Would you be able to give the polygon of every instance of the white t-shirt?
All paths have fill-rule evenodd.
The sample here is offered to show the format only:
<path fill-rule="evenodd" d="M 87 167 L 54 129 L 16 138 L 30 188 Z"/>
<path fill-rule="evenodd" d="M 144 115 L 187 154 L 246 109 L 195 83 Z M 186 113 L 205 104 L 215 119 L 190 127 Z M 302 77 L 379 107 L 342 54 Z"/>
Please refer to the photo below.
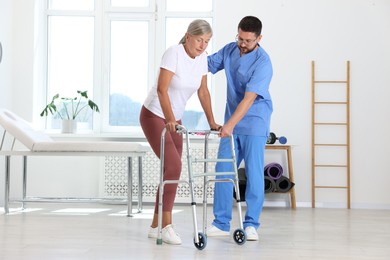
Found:
<path fill-rule="evenodd" d="M 187 101 L 200 87 L 202 77 L 208 73 L 207 58 L 206 52 L 203 52 L 200 56 L 196 56 L 195 59 L 190 58 L 185 50 L 183 44 L 175 45 L 167 49 L 162 58 L 160 67 L 168 70 L 174 73 L 168 89 L 168 93 L 173 111 L 176 121 L 181 119 L 183 115 Z M 158 98 L 157 89 L 157 84 L 155 84 L 149 93 L 144 103 L 144 106 L 159 117 L 165 118 Z"/>

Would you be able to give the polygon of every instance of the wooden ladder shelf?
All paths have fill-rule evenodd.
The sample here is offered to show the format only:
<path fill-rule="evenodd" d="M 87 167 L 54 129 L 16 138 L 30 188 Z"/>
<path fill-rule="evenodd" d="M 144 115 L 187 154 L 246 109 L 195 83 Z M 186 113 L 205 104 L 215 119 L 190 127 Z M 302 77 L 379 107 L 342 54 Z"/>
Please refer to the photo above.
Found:
<path fill-rule="evenodd" d="M 342 189 L 346 190 L 346 202 L 348 210 L 351 206 L 350 191 L 350 62 L 347 60 L 346 80 L 316 80 L 315 69 L 315 63 L 313 60 L 311 65 L 312 73 L 312 208 L 316 208 L 316 191 L 320 189 L 322 190 L 329 189 L 333 190 L 338 189 Z M 320 184 L 326 180 L 327 183 L 335 181 L 329 181 L 330 177 L 323 175 L 336 170 L 336 175 L 337 183 L 343 183 L 339 185 Z M 328 149 L 328 156 L 321 156 L 321 152 Z M 330 94 L 326 92 L 330 89 L 338 93 Z M 332 112 L 328 111 L 333 111 L 337 118 L 334 118 Z M 323 162 L 325 157 L 327 162 Z M 318 90 L 321 86 L 322 90 Z"/>

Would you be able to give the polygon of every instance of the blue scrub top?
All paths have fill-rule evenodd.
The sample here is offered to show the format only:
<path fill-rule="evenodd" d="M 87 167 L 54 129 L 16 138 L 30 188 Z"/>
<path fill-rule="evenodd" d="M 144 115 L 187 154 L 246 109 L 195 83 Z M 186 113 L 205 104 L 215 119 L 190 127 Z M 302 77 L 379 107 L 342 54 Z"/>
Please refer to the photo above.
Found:
<path fill-rule="evenodd" d="M 225 70 L 227 82 L 227 99 L 225 113 L 225 124 L 228 120 L 244 97 L 246 91 L 253 92 L 258 95 L 253 104 L 249 109 L 247 113 L 234 128 L 233 134 L 238 134 L 260 136 L 268 136 L 270 124 L 270 120 L 273 109 L 272 101 L 269 91 L 269 87 L 273 72 L 271 62 L 269 56 L 261 46 L 249 53 L 241 56 L 236 41 L 228 44 L 216 53 L 212 55 L 208 56 L 208 67 L 210 72 L 214 74 L 223 69 Z"/>

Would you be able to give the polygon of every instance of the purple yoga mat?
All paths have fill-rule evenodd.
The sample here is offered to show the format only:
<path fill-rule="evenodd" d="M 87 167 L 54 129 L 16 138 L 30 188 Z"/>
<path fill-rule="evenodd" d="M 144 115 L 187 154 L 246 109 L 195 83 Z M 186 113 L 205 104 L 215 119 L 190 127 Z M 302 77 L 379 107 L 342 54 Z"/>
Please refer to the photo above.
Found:
<path fill-rule="evenodd" d="M 267 176 L 268 176 L 274 180 L 278 180 L 283 174 L 283 170 L 282 166 L 278 163 L 270 163 L 266 165 L 264 169 L 264 175 Z"/>

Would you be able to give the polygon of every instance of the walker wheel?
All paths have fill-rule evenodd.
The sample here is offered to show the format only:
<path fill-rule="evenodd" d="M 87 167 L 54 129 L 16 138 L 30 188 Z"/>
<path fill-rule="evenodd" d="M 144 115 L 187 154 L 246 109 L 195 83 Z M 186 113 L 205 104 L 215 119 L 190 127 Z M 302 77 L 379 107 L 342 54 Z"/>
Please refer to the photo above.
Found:
<path fill-rule="evenodd" d="M 207 243 L 207 238 L 203 233 L 199 232 L 198 234 L 198 238 L 199 242 L 197 244 L 195 241 L 195 237 L 194 240 L 194 244 L 197 249 L 202 250 L 206 247 Z"/>
<path fill-rule="evenodd" d="M 241 245 L 245 243 L 246 241 L 246 232 L 242 229 L 236 229 L 233 234 L 233 238 L 235 242 L 239 245 Z"/>

